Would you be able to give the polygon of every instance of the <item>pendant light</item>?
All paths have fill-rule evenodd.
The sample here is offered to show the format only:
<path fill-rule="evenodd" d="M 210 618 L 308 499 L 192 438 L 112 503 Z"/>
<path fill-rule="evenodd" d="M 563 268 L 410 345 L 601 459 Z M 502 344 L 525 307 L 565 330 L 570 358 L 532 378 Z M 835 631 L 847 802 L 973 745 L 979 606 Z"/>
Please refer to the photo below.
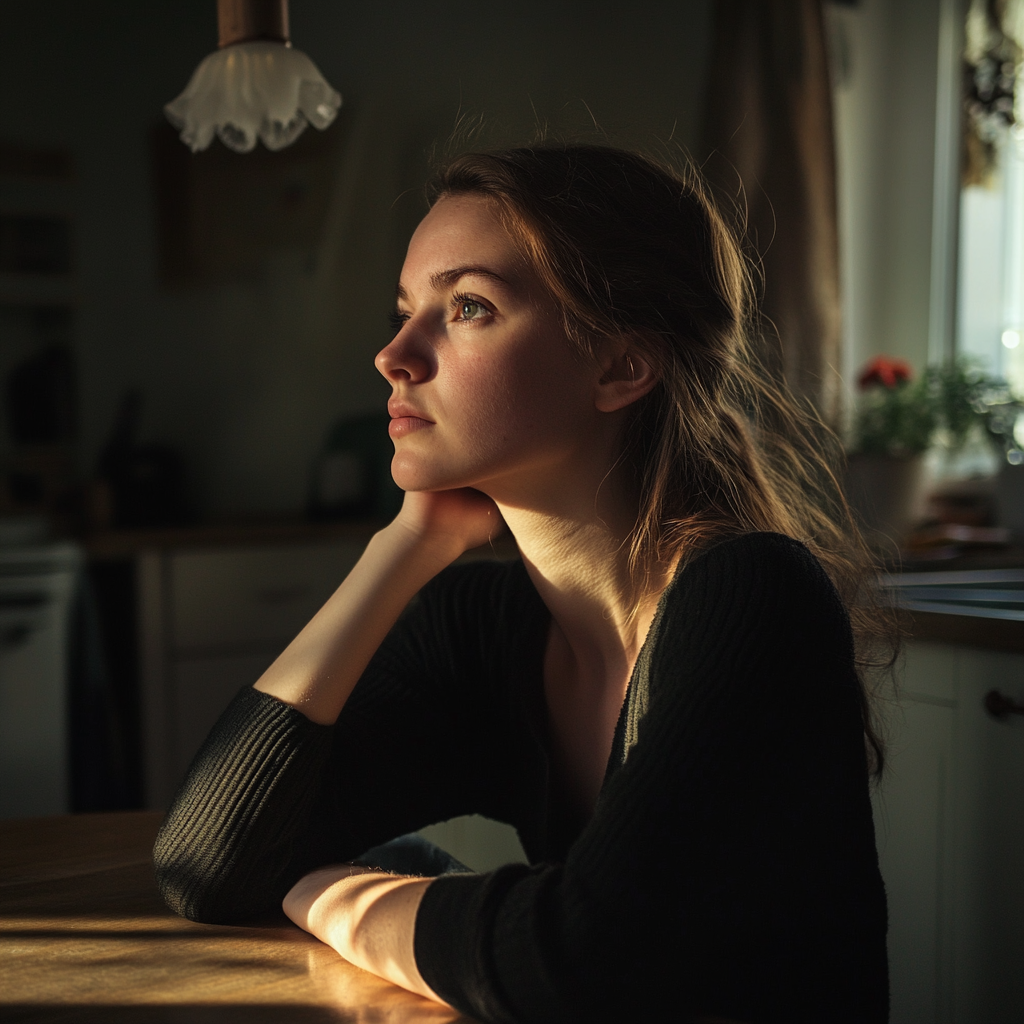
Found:
<path fill-rule="evenodd" d="M 229 148 L 240 153 L 250 152 L 260 138 L 268 149 L 279 150 L 293 143 L 309 123 L 322 131 L 333 122 L 343 99 L 327 82 L 308 55 L 292 48 L 289 38 L 288 0 L 217 0 L 219 48 L 200 63 L 182 94 L 163 108 L 170 122 L 180 130 L 180 139 L 195 152 L 208 148 L 215 134 Z"/>

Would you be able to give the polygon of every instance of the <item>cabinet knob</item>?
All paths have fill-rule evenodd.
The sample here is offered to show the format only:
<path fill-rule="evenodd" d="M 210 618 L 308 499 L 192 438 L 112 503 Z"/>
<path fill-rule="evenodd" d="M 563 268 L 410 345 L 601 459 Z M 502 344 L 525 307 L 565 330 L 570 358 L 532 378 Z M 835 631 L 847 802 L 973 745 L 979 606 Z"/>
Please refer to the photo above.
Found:
<path fill-rule="evenodd" d="M 1012 715 L 1024 715 L 1024 704 L 1017 703 L 1013 699 L 1002 694 L 997 690 L 992 690 L 984 697 L 984 705 L 987 711 L 996 719 L 1003 720 Z"/>

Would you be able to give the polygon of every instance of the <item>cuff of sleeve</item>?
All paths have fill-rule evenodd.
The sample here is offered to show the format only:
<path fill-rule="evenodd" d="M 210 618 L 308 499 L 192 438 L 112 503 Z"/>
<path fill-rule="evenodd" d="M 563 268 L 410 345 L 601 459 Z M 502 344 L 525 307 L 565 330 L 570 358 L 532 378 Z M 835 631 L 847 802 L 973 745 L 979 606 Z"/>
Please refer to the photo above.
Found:
<path fill-rule="evenodd" d="M 435 993 L 462 1013 L 495 1022 L 512 1021 L 508 1001 L 498 989 L 497 974 L 491 961 L 494 919 L 499 906 L 510 889 L 531 871 L 526 865 L 512 864 L 487 874 L 451 874 L 436 878 L 425 891 L 417 913 L 414 936 L 415 959 L 422 977 Z"/>

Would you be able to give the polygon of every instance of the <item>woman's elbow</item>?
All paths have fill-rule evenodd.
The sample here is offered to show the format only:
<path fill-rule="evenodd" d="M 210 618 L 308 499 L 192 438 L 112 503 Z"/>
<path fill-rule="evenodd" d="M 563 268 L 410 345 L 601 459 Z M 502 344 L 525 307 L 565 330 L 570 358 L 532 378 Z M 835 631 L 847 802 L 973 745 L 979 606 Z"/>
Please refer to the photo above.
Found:
<path fill-rule="evenodd" d="M 236 890 L 244 889 L 218 859 L 204 854 L 189 843 L 169 842 L 161 835 L 154 849 L 153 860 L 157 887 L 167 906 L 177 914 L 189 920 L 206 924 L 233 924 L 251 916 L 251 900 L 248 914 L 242 899 L 244 894 Z"/>
<path fill-rule="evenodd" d="M 195 870 L 193 866 L 168 856 L 161 851 L 154 854 L 154 864 L 157 887 L 167 906 L 177 914 L 191 921 L 208 924 L 231 923 L 223 905 L 223 900 L 219 899 L 213 879 L 204 877 L 204 873 Z"/>

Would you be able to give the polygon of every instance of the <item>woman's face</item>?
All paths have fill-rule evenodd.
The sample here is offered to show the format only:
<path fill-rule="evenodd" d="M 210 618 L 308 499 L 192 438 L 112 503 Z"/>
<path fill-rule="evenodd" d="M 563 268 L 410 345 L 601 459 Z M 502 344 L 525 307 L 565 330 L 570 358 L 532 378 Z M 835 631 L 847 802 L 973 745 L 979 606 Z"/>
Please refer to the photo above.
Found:
<path fill-rule="evenodd" d="M 376 358 L 376 366 L 392 385 L 390 433 L 396 448 L 391 470 L 397 483 L 405 490 L 435 490 L 472 486 L 500 499 L 564 480 L 581 458 L 588 462 L 609 418 L 595 407 L 596 364 L 581 357 L 565 335 L 559 309 L 515 249 L 491 202 L 479 196 L 443 197 L 420 224 L 410 243 L 398 290 L 399 332 Z"/>

